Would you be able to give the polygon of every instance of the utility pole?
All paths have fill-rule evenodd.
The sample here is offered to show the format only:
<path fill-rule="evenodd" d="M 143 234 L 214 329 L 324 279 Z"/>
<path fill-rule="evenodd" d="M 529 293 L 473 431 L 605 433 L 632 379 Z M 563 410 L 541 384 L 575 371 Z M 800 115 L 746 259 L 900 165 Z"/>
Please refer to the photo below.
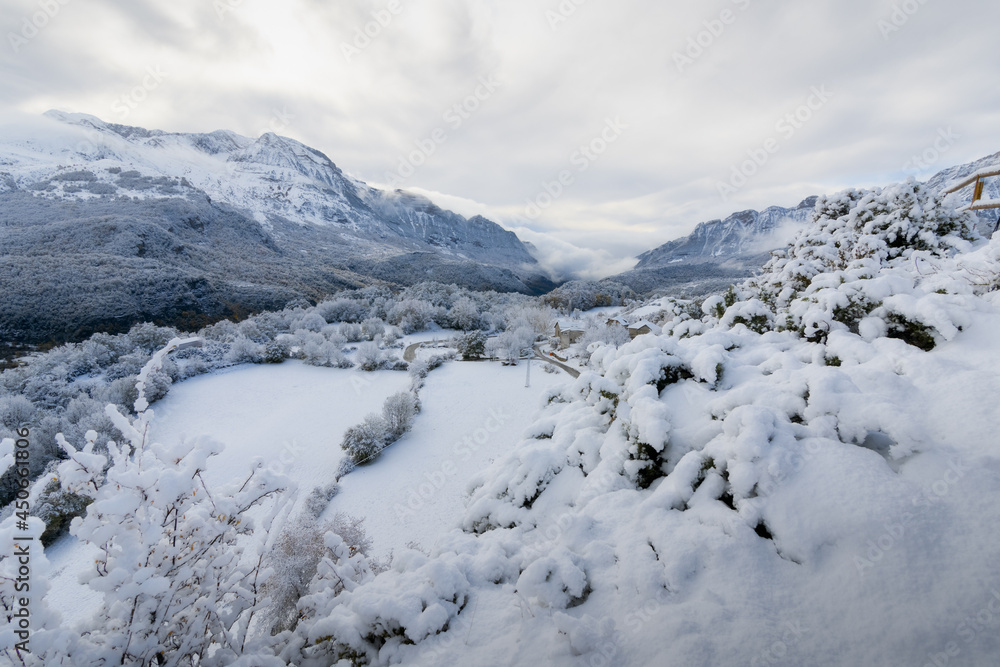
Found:
<path fill-rule="evenodd" d="M 526 388 L 530 387 L 530 375 L 531 363 L 534 352 L 534 350 L 532 347 L 531 353 L 527 361 L 526 382 L 525 386 Z"/>

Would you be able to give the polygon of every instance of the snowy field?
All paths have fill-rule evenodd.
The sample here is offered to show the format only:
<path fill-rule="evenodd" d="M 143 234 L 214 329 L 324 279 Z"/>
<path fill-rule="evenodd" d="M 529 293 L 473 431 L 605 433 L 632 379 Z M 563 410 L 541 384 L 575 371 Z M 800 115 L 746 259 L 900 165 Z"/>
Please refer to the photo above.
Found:
<path fill-rule="evenodd" d="M 430 545 L 440 533 L 457 525 L 463 511 L 466 480 L 515 443 L 533 415 L 544 388 L 568 380 L 565 374 L 548 374 L 535 362 L 530 390 L 525 388 L 525 364 L 513 369 L 496 363 L 451 362 L 431 373 L 421 394 L 422 408 L 412 431 L 385 451 L 379 459 L 341 479 L 342 492 L 334 500 L 327 514 L 342 512 L 363 518 L 376 555 L 386 555 L 413 542 Z M 343 455 L 340 445 L 344 432 L 371 412 L 379 412 L 386 397 L 409 387 L 411 377 L 406 372 L 380 371 L 374 373 L 309 366 L 294 360 L 278 365 L 245 365 L 190 379 L 173 387 L 166 398 L 152 406 L 155 416 L 151 440 L 167 443 L 206 435 L 225 444 L 224 452 L 210 459 L 205 482 L 213 486 L 246 477 L 253 458 L 261 457 L 265 465 L 284 472 L 297 483 L 301 499 L 315 487 L 332 483 Z M 46 550 L 52 569 L 50 602 L 69 624 L 86 619 L 100 604 L 100 594 L 76 583 L 79 573 L 90 567 L 98 550 L 66 535 Z M 406 339 L 408 343 L 442 337 L 441 331 Z"/>
<path fill-rule="evenodd" d="M 289 475 L 305 494 L 316 486 L 332 483 L 343 454 L 340 445 L 344 432 L 371 412 L 378 412 L 389 395 L 408 388 L 410 379 L 406 372 L 380 371 L 371 373 L 309 366 L 297 361 L 289 361 L 279 365 L 243 366 L 186 381 L 174 387 L 166 398 L 152 407 L 156 414 L 152 439 L 167 443 L 207 434 L 227 445 L 222 454 L 210 459 L 206 479 L 211 484 L 230 482 L 248 474 L 250 461 L 261 456 L 265 464 Z"/>
<path fill-rule="evenodd" d="M 452 362 L 430 374 L 421 393 L 421 410 L 410 433 L 384 451 L 374 463 L 357 469 L 341 481 L 341 492 L 331 503 L 326 516 L 339 512 L 363 518 L 377 556 L 400 550 L 413 541 L 428 550 L 438 536 L 448 529 L 458 527 L 465 508 L 467 481 L 496 458 L 516 445 L 537 411 L 540 396 L 545 389 L 570 379 L 565 373 L 553 374 L 542 372 L 540 362 L 533 362 L 530 388 L 525 388 L 525 361 L 515 368 L 488 362 Z"/>

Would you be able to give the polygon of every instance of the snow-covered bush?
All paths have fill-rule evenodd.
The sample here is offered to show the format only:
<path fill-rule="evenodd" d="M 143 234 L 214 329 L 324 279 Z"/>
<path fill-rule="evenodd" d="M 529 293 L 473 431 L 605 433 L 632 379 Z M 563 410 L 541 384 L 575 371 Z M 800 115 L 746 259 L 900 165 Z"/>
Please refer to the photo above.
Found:
<path fill-rule="evenodd" d="M 328 553 L 324 537 L 329 527 L 316 522 L 314 517 L 303 516 L 284 525 L 262 564 L 272 572 L 262 586 L 262 591 L 269 600 L 269 607 L 264 611 L 265 623 L 270 634 L 274 635 L 287 630 L 294 630 L 298 622 L 297 603 L 308 591 L 309 584 L 315 575 L 319 563 Z"/>
<path fill-rule="evenodd" d="M 455 345 L 459 353 L 464 360 L 469 360 L 481 358 L 485 353 L 485 347 L 487 339 L 485 332 L 478 330 L 473 330 L 456 336 Z"/>
<path fill-rule="evenodd" d="M 318 518 L 326 509 L 334 497 L 339 493 L 340 489 L 339 485 L 334 482 L 323 487 L 316 486 L 305 500 L 304 512 L 307 517 Z"/>
<path fill-rule="evenodd" d="M 384 336 L 386 329 L 386 325 L 380 318 L 366 318 L 361 324 L 362 334 L 365 340 L 373 341 L 378 337 Z"/>
<path fill-rule="evenodd" d="M 406 364 L 389 352 L 380 348 L 378 342 L 365 342 L 358 346 L 356 357 L 356 364 L 359 369 L 370 372 L 382 369 L 403 370 L 407 368 Z"/>
<path fill-rule="evenodd" d="M 920 313 L 899 311 L 899 297 L 912 294 L 923 297 L 920 266 L 953 256 L 959 250 L 969 250 L 969 243 L 977 238 L 974 214 L 956 212 L 954 203 L 913 180 L 883 189 L 867 192 L 849 190 L 817 201 L 812 224 L 801 232 L 789 248 L 775 254 L 760 276 L 741 287 L 738 302 L 732 298 L 705 304 L 708 313 L 726 325 L 743 324 L 758 332 L 776 328 L 797 330 L 810 340 L 823 343 L 834 330 L 859 332 L 862 321 L 872 317 L 882 319 L 884 334 L 899 337 L 927 350 L 934 346 L 935 323 L 924 321 Z M 882 306 L 896 299 L 897 309 Z"/>
<path fill-rule="evenodd" d="M 472 331 L 481 327 L 482 321 L 478 307 L 472 299 L 467 297 L 462 297 L 457 299 L 452 307 L 448 312 L 448 317 L 449 325 L 454 328 L 463 331 Z"/>
<path fill-rule="evenodd" d="M 298 330 L 295 335 L 299 351 L 298 356 L 307 364 L 317 366 L 339 368 L 349 368 L 354 365 L 347 359 L 342 350 L 344 341 L 343 337 L 335 333 L 328 339 L 324 334 L 303 330 Z"/>
<path fill-rule="evenodd" d="M 229 351 L 226 356 L 226 360 L 232 364 L 257 364 L 263 362 L 265 346 L 255 342 L 244 335 L 240 335 L 231 344 Z"/>
<path fill-rule="evenodd" d="M 91 498 L 63 490 L 57 476 L 53 475 L 40 493 L 32 509 L 32 515 L 37 517 L 45 523 L 45 529 L 40 538 L 43 545 L 48 546 L 59 537 L 68 532 L 72 520 L 83 515 L 88 505 L 92 502 Z M 49 467 L 54 472 L 55 465 Z M 47 474 L 42 478 L 48 478 Z"/>
<path fill-rule="evenodd" d="M 272 364 L 280 364 L 287 360 L 291 355 L 292 343 L 293 338 L 286 334 L 282 334 L 264 344 L 264 348 L 262 354 L 262 362 Z"/>
<path fill-rule="evenodd" d="M 353 462 L 358 465 L 368 462 L 376 457 L 386 445 L 387 439 L 387 424 L 381 415 L 372 414 L 367 416 L 361 424 L 348 428 L 344 436 L 341 446 Z"/>
<path fill-rule="evenodd" d="M 406 298 L 399 302 L 391 308 L 388 314 L 388 322 L 399 327 L 407 334 L 425 330 L 435 318 L 439 310 L 429 303 L 420 299 Z"/>
<path fill-rule="evenodd" d="M 366 338 L 362 324 L 350 323 L 340 324 L 338 328 L 339 334 L 348 342 L 354 343 L 366 340 Z"/>
<path fill-rule="evenodd" d="M 369 316 L 368 311 L 362 303 L 356 300 L 347 298 L 338 298 L 333 300 L 324 302 L 316 306 L 316 311 L 327 323 L 336 323 L 340 322 L 349 323 L 359 323 Z"/>
<path fill-rule="evenodd" d="M 9 430 L 13 430 L 31 423 L 35 416 L 36 410 L 32 402 L 22 395 L 9 395 L 0 397 L 0 423 Z"/>
<path fill-rule="evenodd" d="M 168 447 L 146 441 L 151 418 L 145 386 L 151 375 L 161 367 L 164 357 L 182 341 L 176 339 L 155 354 L 136 380 L 135 421 L 111 405 L 106 412 L 129 444 L 108 443 L 110 458 L 95 452 L 96 432 L 87 433 L 86 445 L 78 450 L 60 435 L 59 439 L 69 459 L 59 466 L 58 477 L 63 491 L 91 500 L 84 517 L 73 520 L 71 531 L 78 539 L 94 544 L 101 550 L 87 584 L 105 596 L 101 608 L 73 656 L 73 664 L 229 664 L 268 648 L 248 635 L 253 616 L 267 604 L 260 587 L 261 558 L 243 557 L 264 549 L 263 538 L 283 506 L 281 491 L 289 484 L 255 461 L 247 479 L 228 488 L 211 490 L 200 476 L 207 458 L 221 450 L 219 444 L 200 439 Z M 61 658 L 59 643 L 35 652 L 50 664 Z M 259 521 L 261 530 L 255 533 L 255 523 L 246 511 L 261 504 L 272 506 Z"/>
<path fill-rule="evenodd" d="M 386 439 L 388 445 L 396 441 L 411 428 L 419 408 L 419 402 L 416 396 L 410 392 L 399 392 L 388 397 L 383 404 L 382 416 L 386 426 Z"/>

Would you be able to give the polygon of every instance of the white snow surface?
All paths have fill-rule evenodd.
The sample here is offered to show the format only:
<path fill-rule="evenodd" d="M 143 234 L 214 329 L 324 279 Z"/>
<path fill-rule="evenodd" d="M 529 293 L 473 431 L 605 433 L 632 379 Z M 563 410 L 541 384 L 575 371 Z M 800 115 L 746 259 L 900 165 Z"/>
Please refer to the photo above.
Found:
<path fill-rule="evenodd" d="M 879 193 L 846 192 L 817 204 L 820 221 L 731 297 L 706 301 L 701 320 L 676 311 L 660 335 L 644 335 L 622 346 L 597 348 L 579 379 L 549 387 L 519 442 L 489 441 L 480 454 L 494 462 L 464 485 L 471 495 L 457 515 L 458 482 L 472 467 L 450 476 L 443 470 L 464 436 L 488 425 L 490 407 L 514 400 L 525 368 L 504 370 L 487 364 L 453 364 L 430 375 L 422 396 L 425 407 L 412 431 L 370 467 L 347 477 L 333 507 L 369 516 L 372 533 L 398 546 L 421 534 L 420 550 L 397 547 L 389 571 L 341 577 L 355 566 L 339 543 L 338 571 L 314 584 L 300 609 L 307 612 L 282 649 L 281 660 L 304 667 L 360 665 L 685 665 L 890 666 L 996 665 L 1000 654 L 1000 502 L 1000 402 L 1000 233 L 987 243 L 969 233 L 972 220 L 910 183 Z M 457 482 L 429 498 L 412 517 L 394 511 L 437 472 Z M 493 372 L 498 375 L 481 397 L 470 378 Z"/>
<path fill-rule="evenodd" d="M 332 500 L 327 516 L 340 512 L 365 518 L 365 527 L 377 556 L 400 551 L 412 542 L 428 550 L 441 535 L 460 525 L 467 499 L 466 486 L 471 478 L 519 442 L 523 432 L 537 412 L 540 395 L 548 388 L 566 381 L 566 373 L 550 374 L 541 372 L 540 361 L 532 362 L 531 387 L 525 388 L 526 360 L 515 368 L 487 362 L 452 362 L 430 373 L 421 392 L 421 408 L 411 432 L 386 449 L 372 465 L 363 466 L 341 479 L 341 493 Z"/>
<path fill-rule="evenodd" d="M 379 371 L 373 373 L 310 366 L 297 361 L 288 361 L 279 365 L 245 365 L 188 380 L 174 387 L 165 399 L 153 406 L 155 413 L 151 440 L 169 444 L 188 437 L 210 436 L 226 445 L 222 453 L 210 459 L 205 476 L 209 484 L 229 483 L 248 473 L 251 460 L 257 457 L 293 479 L 303 494 L 316 486 L 332 483 L 343 455 L 340 444 L 346 430 L 360 422 L 368 413 L 381 411 L 383 401 L 390 395 L 409 388 L 409 375 L 403 372 Z"/>

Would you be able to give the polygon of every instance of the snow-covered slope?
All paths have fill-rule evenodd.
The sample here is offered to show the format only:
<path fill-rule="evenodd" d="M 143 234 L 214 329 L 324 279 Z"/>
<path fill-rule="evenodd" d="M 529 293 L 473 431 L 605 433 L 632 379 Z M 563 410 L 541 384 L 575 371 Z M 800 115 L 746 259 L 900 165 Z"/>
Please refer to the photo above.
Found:
<path fill-rule="evenodd" d="M 768 259 L 770 251 L 781 248 L 811 220 L 817 197 L 812 196 L 792 208 L 773 206 L 760 211 L 748 210 L 735 213 L 724 219 L 700 223 L 690 235 L 674 240 L 638 256 L 638 264 L 631 270 L 608 280 L 626 284 L 641 293 L 670 288 L 676 293 L 702 296 L 748 277 L 759 270 Z M 945 169 L 933 176 L 926 184 L 930 192 L 941 192 L 951 184 L 981 169 L 1000 165 L 1000 152 L 974 162 Z M 993 230 L 997 220 L 997 211 L 979 211 L 977 215 L 979 231 L 984 234 Z M 1000 179 L 989 179 L 983 197 L 1000 200 Z M 971 197 L 972 185 L 959 193 L 968 201 Z"/>
<path fill-rule="evenodd" d="M 119 329 L 137 321 L 156 320 L 182 324 L 193 317 L 216 318 L 252 310 L 279 308 L 297 297 L 313 300 L 336 290 L 381 281 L 407 285 L 429 280 L 502 291 L 539 292 L 553 286 L 515 234 L 482 217 L 464 218 L 412 193 L 380 191 L 345 175 L 327 156 L 294 140 L 269 133 L 253 140 L 224 130 L 205 134 L 182 134 L 111 124 L 87 115 L 50 112 L 30 126 L 6 127 L 0 139 L 0 235 L 5 249 L 0 259 L 0 291 L 15 296 L 0 303 L 0 336 L 13 339 L 78 338 L 94 330 Z"/>
<path fill-rule="evenodd" d="M 32 137 L 0 138 L 4 181 L 48 199 L 83 200 L 99 196 L 124 196 L 143 199 L 163 199 L 193 188 L 250 215 L 268 230 L 278 217 L 300 224 L 334 226 L 356 238 L 360 253 L 386 254 L 385 241 L 405 249 L 428 250 L 427 246 L 454 257 L 515 266 L 536 264 L 515 235 L 480 217 L 472 221 L 434 206 L 428 199 L 410 193 L 380 191 L 345 175 L 326 155 L 295 140 L 268 132 L 254 140 L 225 130 L 206 134 L 171 133 L 108 123 L 90 115 L 48 111 L 45 117 L 78 130 L 76 143 L 44 142 Z"/>
<path fill-rule="evenodd" d="M 773 206 L 761 211 L 748 210 L 735 213 L 725 219 L 700 223 L 689 236 L 675 240 L 640 255 L 636 270 L 662 268 L 681 263 L 726 262 L 752 261 L 767 256 L 769 251 L 784 246 L 811 216 L 817 197 L 809 197 L 793 209 Z"/>
<path fill-rule="evenodd" d="M 944 203 L 919 186 L 905 185 L 879 193 L 847 193 L 819 201 L 820 221 L 731 298 L 711 299 L 697 320 L 680 304 L 662 336 L 645 335 L 622 347 L 595 351 L 590 372 L 549 395 L 547 408 L 514 449 L 475 481 L 461 531 L 450 533 L 429 557 L 417 553 L 401 556 L 393 569 L 323 602 L 313 597 L 284 659 L 324 665 L 351 654 L 363 664 L 592 665 L 850 665 L 995 664 L 1000 644 L 994 629 L 1000 586 L 996 573 L 1000 458 L 995 439 L 1000 348 L 994 333 L 1000 325 L 1000 237 L 975 247 L 968 240 L 974 217 L 954 215 L 954 199 Z"/>

